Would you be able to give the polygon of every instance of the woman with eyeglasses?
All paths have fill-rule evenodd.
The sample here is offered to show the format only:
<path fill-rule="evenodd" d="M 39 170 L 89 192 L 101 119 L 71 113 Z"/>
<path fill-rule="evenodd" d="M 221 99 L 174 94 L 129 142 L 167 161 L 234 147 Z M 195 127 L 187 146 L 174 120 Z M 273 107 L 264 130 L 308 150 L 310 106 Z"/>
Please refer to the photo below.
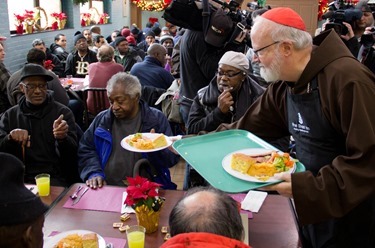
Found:
<path fill-rule="evenodd" d="M 214 131 L 221 123 L 231 123 L 239 119 L 245 112 L 250 105 L 266 90 L 258 84 L 255 76 L 248 74 L 249 66 L 249 61 L 243 53 L 229 51 L 223 55 L 218 64 L 218 69 L 215 76 L 207 86 L 199 90 L 197 96 L 195 97 L 189 113 L 188 124 L 188 134 L 196 134 L 201 131 Z"/>

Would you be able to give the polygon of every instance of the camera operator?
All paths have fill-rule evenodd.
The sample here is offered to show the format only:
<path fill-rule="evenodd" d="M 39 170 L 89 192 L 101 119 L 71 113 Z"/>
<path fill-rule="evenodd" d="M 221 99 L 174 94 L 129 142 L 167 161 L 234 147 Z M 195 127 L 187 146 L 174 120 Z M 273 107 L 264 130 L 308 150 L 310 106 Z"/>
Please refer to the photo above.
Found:
<path fill-rule="evenodd" d="M 365 65 L 374 73 L 375 73 L 375 27 L 367 27 L 364 33 L 361 38 L 361 42 L 362 46 L 361 45 L 360 51 L 358 55 L 358 60 Z"/>
<path fill-rule="evenodd" d="M 371 9 L 368 5 L 366 0 L 358 2 L 354 9 L 350 6 L 345 6 L 346 9 L 332 10 L 326 14 L 326 18 L 332 19 L 322 25 L 322 31 L 329 28 L 333 28 L 337 31 L 344 42 L 354 56 L 357 57 L 359 52 L 360 46 L 360 41 L 361 37 L 364 32 L 366 27 L 370 27 L 374 25 L 374 18 Z"/>

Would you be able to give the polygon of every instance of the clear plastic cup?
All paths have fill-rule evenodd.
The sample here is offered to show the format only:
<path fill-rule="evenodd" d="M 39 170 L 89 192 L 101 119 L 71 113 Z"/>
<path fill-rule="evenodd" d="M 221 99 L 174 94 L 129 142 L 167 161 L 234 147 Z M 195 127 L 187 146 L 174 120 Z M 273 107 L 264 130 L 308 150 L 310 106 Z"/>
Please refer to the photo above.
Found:
<path fill-rule="evenodd" d="M 135 225 L 134 226 L 130 226 L 129 229 L 126 230 L 128 246 L 130 248 L 144 248 L 145 240 L 145 233 L 146 229 L 143 226 Z"/>
<path fill-rule="evenodd" d="M 50 175 L 45 173 L 41 174 L 40 174 L 35 177 L 36 183 L 38 190 L 39 197 L 40 196 L 48 196 L 50 193 Z"/>

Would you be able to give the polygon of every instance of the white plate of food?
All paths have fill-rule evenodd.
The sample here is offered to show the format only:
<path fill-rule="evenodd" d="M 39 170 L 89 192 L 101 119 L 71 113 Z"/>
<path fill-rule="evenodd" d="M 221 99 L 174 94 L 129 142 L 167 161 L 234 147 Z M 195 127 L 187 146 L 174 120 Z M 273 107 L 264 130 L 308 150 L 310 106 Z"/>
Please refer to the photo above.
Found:
<path fill-rule="evenodd" d="M 173 143 L 171 139 L 163 134 L 157 133 L 135 133 L 137 134 L 130 135 L 121 140 L 121 146 L 125 149 L 134 152 L 153 152 L 158 151 L 164 149 L 168 147 Z"/>
<path fill-rule="evenodd" d="M 274 150 L 259 148 L 251 148 L 247 149 L 243 149 L 227 154 L 222 161 L 222 165 L 225 171 L 231 175 L 242 180 L 253 182 L 265 183 L 272 182 L 278 182 L 279 180 L 274 177 L 276 174 L 284 172 L 293 173 L 296 168 L 295 160 L 286 153 L 273 151 Z"/>
<path fill-rule="evenodd" d="M 100 248 L 104 248 L 106 247 L 106 243 L 103 237 L 96 233 L 88 230 L 69 230 L 71 231 L 66 231 L 53 236 L 46 239 L 44 243 L 44 248 L 52 248 L 65 247 L 63 243 L 72 244 L 75 242 L 85 242 L 91 243 L 98 242 L 98 247 Z M 82 238 L 86 240 L 82 241 Z M 71 247 L 69 246 L 65 246 L 67 247 Z M 60 242 L 60 247 L 59 245 Z"/>

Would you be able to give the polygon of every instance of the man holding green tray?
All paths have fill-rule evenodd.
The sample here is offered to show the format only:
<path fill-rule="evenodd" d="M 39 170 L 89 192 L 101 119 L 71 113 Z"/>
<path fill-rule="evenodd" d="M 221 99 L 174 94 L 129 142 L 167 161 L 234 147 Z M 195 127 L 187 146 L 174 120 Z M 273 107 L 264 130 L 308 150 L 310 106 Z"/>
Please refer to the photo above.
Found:
<path fill-rule="evenodd" d="M 302 228 L 303 247 L 375 247 L 375 127 L 375 113 L 372 108 L 375 104 L 375 76 L 352 56 L 338 35 L 332 30 L 328 30 L 313 39 L 307 31 L 301 17 L 290 8 L 273 8 L 255 19 L 251 34 L 252 43 L 254 50 L 254 60 L 259 63 L 262 77 L 268 82 L 272 82 L 264 93 L 248 110 L 240 120 L 232 124 L 224 124 L 217 130 L 236 129 L 247 130 L 269 142 L 291 134 L 296 142 L 296 157 L 305 165 L 306 171 L 280 176 L 284 182 L 263 188 L 267 190 L 276 190 L 282 195 L 294 199 L 297 215 Z"/>

